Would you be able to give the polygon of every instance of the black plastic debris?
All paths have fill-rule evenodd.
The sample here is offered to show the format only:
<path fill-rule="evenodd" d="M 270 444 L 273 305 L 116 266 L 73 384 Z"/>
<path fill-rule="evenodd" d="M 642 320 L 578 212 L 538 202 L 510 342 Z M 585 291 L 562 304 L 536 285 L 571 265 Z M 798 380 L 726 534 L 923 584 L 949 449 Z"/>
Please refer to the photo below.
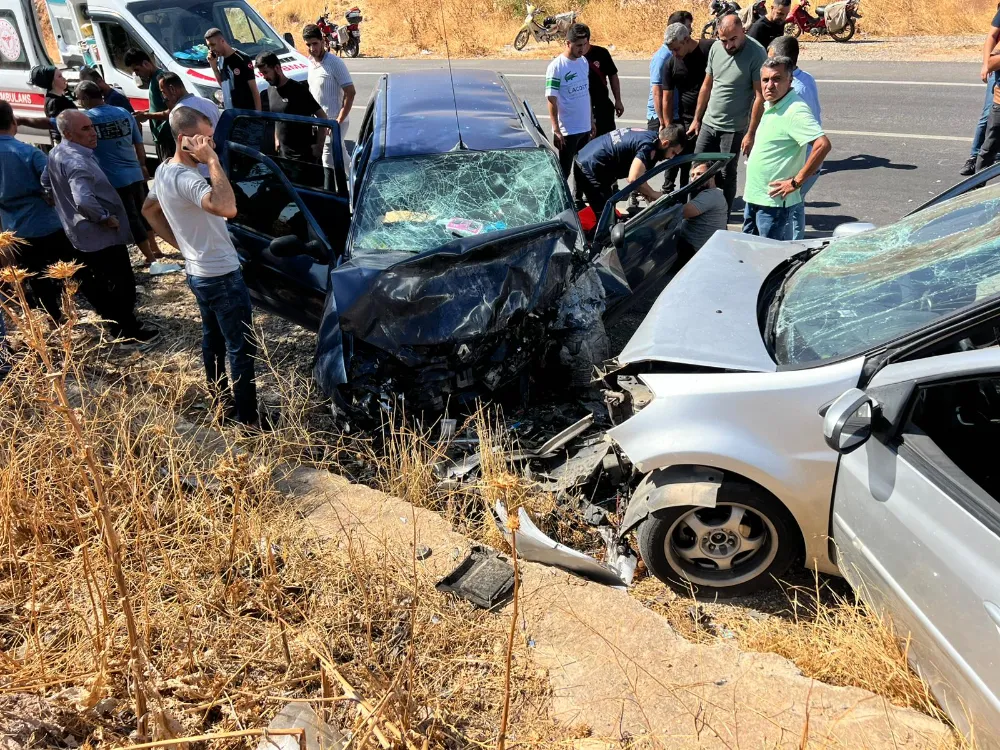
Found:
<path fill-rule="evenodd" d="M 514 568 L 495 551 L 481 546 L 474 546 L 467 557 L 450 573 L 436 585 L 436 589 L 443 593 L 451 593 L 470 602 L 481 609 L 496 610 L 506 605 L 513 598 Z"/>

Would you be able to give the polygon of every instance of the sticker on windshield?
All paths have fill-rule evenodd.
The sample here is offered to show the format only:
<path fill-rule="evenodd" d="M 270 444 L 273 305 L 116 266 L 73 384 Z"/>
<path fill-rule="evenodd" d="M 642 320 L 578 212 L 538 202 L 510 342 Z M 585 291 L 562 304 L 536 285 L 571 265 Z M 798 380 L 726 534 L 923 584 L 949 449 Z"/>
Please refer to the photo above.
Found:
<path fill-rule="evenodd" d="M 6 59 L 12 61 L 18 61 L 21 56 L 21 43 L 16 29 L 11 22 L 5 19 L 0 19 L 0 55 Z"/>

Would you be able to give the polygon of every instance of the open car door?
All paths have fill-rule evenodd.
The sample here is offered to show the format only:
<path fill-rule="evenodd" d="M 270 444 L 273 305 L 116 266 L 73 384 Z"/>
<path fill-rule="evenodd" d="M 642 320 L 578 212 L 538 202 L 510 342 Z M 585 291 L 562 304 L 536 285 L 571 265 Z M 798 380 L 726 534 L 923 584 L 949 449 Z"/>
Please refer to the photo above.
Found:
<path fill-rule="evenodd" d="M 658 165 L 627 185 L 610 199 L 599 218 L 592 245 L 608 296 L 605 320 L 611 322 L 672 270 L 677 260 L 677 241 L 683 220 L 683 207 L 694 190 L 721 171 L 735 155 L 716 153 L 678 156 Z M 677 166 L 697 162 L 713 163 L 703 176 L 685 186 L 661 197 L 622 222 L 618 222 L 615 211 L 616 204 L 632 197 L 641 185 Z"/>
<path fill-rule="evenodd" d="M 222 115 L 215 132 L 217 149 L 236 196 L 237 216 L 229 221 L 230 233 L 239 252 L 247 285 L 256 304 L 315 331 L 320 325 L 329 286 L 329 270 L 341 261 L 350 221 L 350 206 L 341 149 L 333 149 L 336 165 L 331 171 L 316 163 L 282 159 L 274 150 L 274 124 L 281 121 L 308 127 L 328 127 L 338 139 L 339 129 L 337 122 L 304 117 L 231 109 Z"/>
<path fill-rule="evenodd" d="M 891 616 L 898 638 L 908 641 L 909 659 L 958 728 L 975 737 L 977 747 L 1000 747 L 1000 466 L 995 458 L 1000 439 L 1000 350 L 996 345 L 889 365 L 877 372 L 865 390 L 851 389 L 830 405 L 823 420 L 826 443 L 842 454 L 836 481 L 831 527 L 841 571 L 873 609 Z"/>

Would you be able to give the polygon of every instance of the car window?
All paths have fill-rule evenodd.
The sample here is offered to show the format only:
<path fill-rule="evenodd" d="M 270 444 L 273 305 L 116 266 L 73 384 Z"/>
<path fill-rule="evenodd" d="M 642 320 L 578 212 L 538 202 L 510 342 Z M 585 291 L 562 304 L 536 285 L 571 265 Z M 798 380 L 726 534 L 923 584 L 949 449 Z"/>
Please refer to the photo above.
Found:
<path fill-rule="evenodd" d="M 10 10 L 0 10 L 0 70 L 27 70 L 30 66 L 26 51 L 20 32 L 17 19 Z"/>
<path fill-rule="evenodd" d="M 521 227 L 552 219 L 572 207 L 560 172 L 553 156 L 546 150 L 538 148 L 479 152 L 461 152 L 384 160 L 375 162 L 358 205 L 357 227 L 352 246 L 353 252 L 424 251 L 464 236 Z"/>
<path fill-rule="evenodd" d="M 124 75 L 131 79 L 133 75 L 132 70 L 125 65 L 124 60 L 125 55 L 130 49 L 141 48 L 128 31 L 116 22 L 102 19 L 99 23 L 100 31 L 111 59 L 111 65 Z"/>
<path fill-rule="evenodd" d="M 164 3 L 157 0 L 130 4 L 130 8 L 144 27 L 167 51 L 178 63 L 191 67 L 208 67 L 208 49 L 203 37 L 209 28 L 218 27 L 233 46 L 251 57 L 264 52 L 285 52 L 286 46 L 243 0 L 225 0 L 218 2 L 199 0 L 176 0 Z"/>
<path fill-rule="evenodd" d="M 231 152 L 229 175 L 236 197 L 237 215 L 231 223 L 272 239 L 294 234 L 303 242 L 309 241 L 309 231 L 306 217 L 302 212 L 293 195 L 275 172 L 266 164 L 240 153 Z"/>
<path fill-rule="evenodd" d="M 970 193 L 916 213 L 891 226 L 836 240 L 806 263 L 790 278 L 776 318 L 774 348 L 778 364 L 806 364 L 858 354 L 918 329 L 946 315 L 1000 293 L 1000 184 Z"/>

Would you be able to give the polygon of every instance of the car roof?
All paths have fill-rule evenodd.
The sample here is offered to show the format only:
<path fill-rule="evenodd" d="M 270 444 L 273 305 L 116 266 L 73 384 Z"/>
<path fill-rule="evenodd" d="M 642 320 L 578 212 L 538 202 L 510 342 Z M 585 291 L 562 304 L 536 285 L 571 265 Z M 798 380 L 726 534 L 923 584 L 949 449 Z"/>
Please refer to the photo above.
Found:
<path fill-rule="evenodd" d="M 489 70 L 456 68 L 450 73 L 445 69 L 391 73 L 386 76 L 385 100 L 384 158 L 445 153 L 461 148 L 478 151 L 530 148 L 539 145 L 527 128 L 503 79 L 498 73 Z"/>

